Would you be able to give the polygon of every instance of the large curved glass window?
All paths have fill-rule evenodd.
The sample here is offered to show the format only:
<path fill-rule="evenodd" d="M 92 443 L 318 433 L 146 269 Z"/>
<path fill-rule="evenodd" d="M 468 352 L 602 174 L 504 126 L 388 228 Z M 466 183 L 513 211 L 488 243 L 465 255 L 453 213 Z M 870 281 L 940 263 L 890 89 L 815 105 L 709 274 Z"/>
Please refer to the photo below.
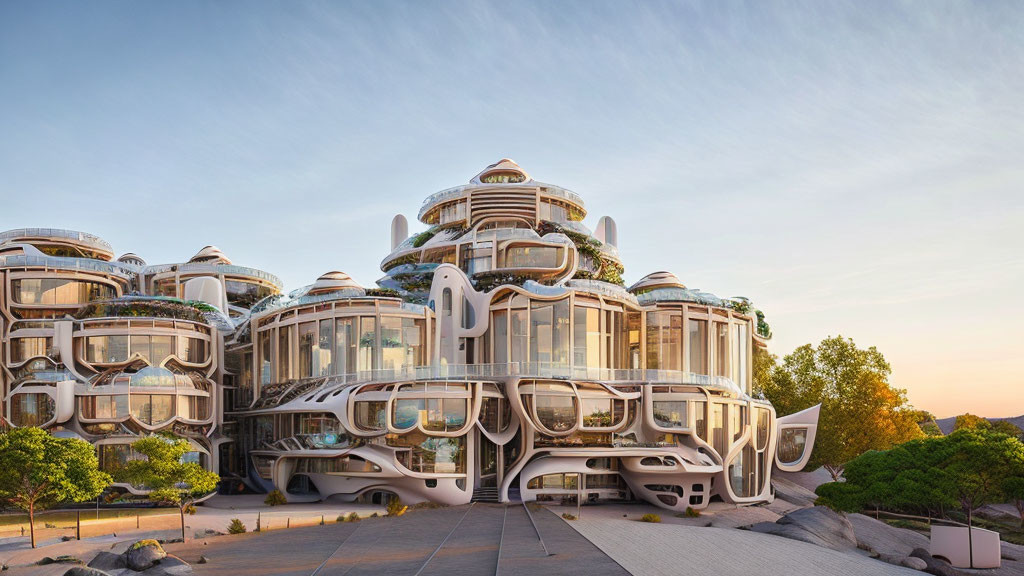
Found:
<path fill-rule="evenodd" d="M 419 366 L 424 364 L 424 323 L 422 319 L 383 316 L 380 320 L 381 324 L 381 342 L 382 368 L 386 370 L 395 370 L 407 367 Z"/>
<path fill-rule="evenodd" d="M 182 395 L 177 398 L 178 407 L 177 414 L 180 418 L 191 420 L 205 420 L 209 418 L 210 414 L 209 406 L 210 406 L 209 398 L 202 396 L 188 396 Z"/>
<path fill-rule="evenodd" d="M 507 249 L 504 256 L 504 268 L 534 268 L 549 269 L 558 267 L 561 263 L 562 259 L 561 249 L 553 246 L 514 246 Z"/>
<path fill-rule="evenodd" d="M 483 397 L 482 402 L 480 416 L 480 420 L 485 430 L 492 433 L 496 433 L 507 429 L 511 419 L 511 408 L 509 403 L 505 398 L 489 397 Z"/>
<path fill-rule="evenodd" d="M 764 450 L 767 445 L 769 433 L 770 412 L 766 409 L 760 408 L 757 411 L 756 450 Z"/>
<path fill-rule="evenodd" d="M 653 413 L 654 419 L 658 426 L 669 428 L 687 428 L 687 401 L 653 401 Z"/>
<path fill-rule="evenodd" d="M 80 397 L 80 413 L 83 418 L 88 419 L 119 419 L 128 416 L 129 412 L 129 396 L 123 395 L 101 396 L 84 396 Z"/>
<path fill-rule="evenodd" d="M 49 350 L 52 345 L 52 339 L 45 337 L 31 337 L 27 338 L 15 338 L 11 340 L 10 351 L 11 356 L 10 361 L 15 364 L 23 362 L 34 357 L 47 356 Z"/>
<path fill-rule="evenodd" d="M 779 436 L 778 459 L 781 464 L 792 464 L 798 462 L 803 456 L 806 445 L 807 433 L 807 428 L 786 428 L 781 431 Z"/>
<path fill-rule="evenodd" d="M 354 407 L 354 417 L 356 426 L 364 430 L 371 431 L 376 431 L 384 429 L 385 423 L 385 417 L 386 401 L 356 401 Z"/>
<path fill-rule="evenodd" d="M 333 458 L 308 458 L 300 459 L 296 467 L 295 473 L 316 474 L 372 473 L 382 471 L 379 466 L 358 456 L 350 455 Z"/>
<path fill-rule="evenodd" d="M 174 417 L 174 396 L 169 394 L 130 394 L 131 414 L 138 421 L 147 425 L 154 425 L 169 421 Z"/>
<path fill-rule="evenodd" d="M 559 432 L 571 429 L 576 424 L 576 400 L 574 396 L 547 395 L 536 395 L 535 400 L 537 416 L 541 425 L 554 432 Z"/>
<path fill-rule="evenodd" d="M 708 363 L 707 320 L 701 320 L 691 319 L 688 321 L 689 371 L 698 374 L 709 374 Z"/>
<path fill-rule="evenodd" d="M 533 302 L 530 317 L 530 362 L 537 364 L 539 369 L 549 366 L 567 367 L 569 363 L 569 342 L 570 330 L 569 305 L 568 300 L 561 300 L 554 302 Z"/>
<path fill-rule="evenodd" d="M 238 306 L 245 308 L 250 308 L 256 303 L 274 293 L 274 290 L 270 287 L 256 283 L 239 280 L 231 280 L 229 279 L 225 281 L 225 289 L 229 303 Z"/>
<path fill-rule="evenodd" d="M 117 295 L 113 287 L 101 283 L 84 281 L 53 278 L 42 279 L 17 279 L 12 281 L 12 295 L 15 303 L 30 305 L 56 305 L 60 306 L 81 304 L 97 300 L 113 299 Z"/>
<path fill-rule="evenodd" d="M 178 337 L 178 358 L 186 362 L 196 364 L 203 364 L 207 362 L 208 358 L 208 349 L 207 342 L 201 339 L 185 337 Z"/>
<path fill-rule="evenodd" d="M 11 423 L 18 427 L 33 426 L 42 426 L 54 418 L 55 414 L 55 402 L 50 395 L 42 393 L 23 393 L 14 395 L 10 401 Z"/>
<path fill-rule="evenodd" d="M 86 360 L 91 363 L 115 363 L 127 361 L 129 354 L 129 337 L 126 335 L 112 335 L 110 336 L 91 336 L 86 338 Z"/>
<path fill-rule="evenodd" d="M 424 473 L 452 474 L 465 473 L 465 447 L 464 438 L 427 437 L 418 443 L 413 443 L 423 437 L 415 434 L 401 435 L 394 441 L 399 445 L 410 446 L 408 451 L 401 450 L 396 453 L 400 463 L 407 468 L 415 472 Z"/>
<path fill-rule="evenodd" d="M 681 370 L 682 354 L 682 318 L 679 312 L 659 311 L 647 313 L 647 369 L 676 370 Z"/>
<path fill-rule="evenodd" d="M 416 399 L 399 399 L 395 401 L 393 417 L 394 427 L 401 429 L 406 429 L 415 425 L 420 417 L 421 412 L 425 411 L 425 400 L 421 398 Z"/>
<path fill-rule="evenodd" d="M 149 366 L 138 371 L 130 376 L 130 386 L 135 387 L 175 387 L 175 375 L 170 371 L 164 368 L 153 366 Z"/>

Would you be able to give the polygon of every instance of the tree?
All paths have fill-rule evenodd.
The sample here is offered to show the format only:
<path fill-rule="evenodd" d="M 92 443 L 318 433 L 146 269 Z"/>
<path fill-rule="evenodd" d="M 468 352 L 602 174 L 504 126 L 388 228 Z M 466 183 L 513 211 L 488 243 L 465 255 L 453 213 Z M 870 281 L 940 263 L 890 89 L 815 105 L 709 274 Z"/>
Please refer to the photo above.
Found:
<path fill-rule="evenodd" d="M 816 491 L 821 503 L 839 510 L 857 511 L 869 508 L 913 512 L 928 510 L 930 517 L 937 507 L 940 516 L 945 516 L 945 508 L 959 505 L 967 519 L 968 528 L 973 525 L 973 511 L 982 505 L 1010 500 L 1018 504 L 1019 511 L 1024 505 L 1024 446 L 1020 440 L 982 426 L 977 428 L 963 428 L 943 437 L 932 437 L 908 442 L 885 451 L 869 451 L 847 463 L 844 481 L 820 485 Z"/>
<path fill-rule="evenodd" d="M 133 450 L 146 458 L 130 460 L 116 474 L 118 480 L 150 489 L 149 499 L 154 502 L 175 504 L 180 510 L 182 540 L 185 538 L 185 512 L 194 502 L 197 497 L 205 495 L 213 491 L 220 479 L 218 475 L 205 469 L 196 462 L 183 462 L 183 457 L 192 450 L 190 443 L 185 439 L 154 435 L 140 439 L 132 444 Z"/>
<path fill-rule="evenodd" d="M 98 470 L 98 461 L 93 447 L 83 440 L 56 438 L 40 428 L 26 427 L 14 429 L 0 435 L 0 500 L 27 512 L 29 516 L 31 546 L 35 549 L 34 512 L 65 502 L 80 502 L 97 497 L 111 482 L 110 476 Z"/>
<path fill-rule="evenodd" d="M 987 429 L 991 428 L 991 424 L 987 419 L 968 413 L 956 417 L 954 425 L 954 431 L 965 429 L 974 429 L 983 428 Z"/>
<path fill-rule="evenodd" d="M 921 410 L 914 411 L 916 422 L 926 436 L 944 436 L 935 419 L 934 415 L 927 411 Z"/>
<path fill-rule="evenodd" d="M 868 450 L 885 450 L 896 444 L 924 436 L 916 420 L 919 415 L 908 406 L 905 390 L 892 387 L 888 381 L 891 368 L 877 348 L 859 349 L 852 340 L 837 336 L 824 339 L 816 349 L 809 344 L 798 348 L 784 358 L 781 364 L 762 368 L 765 372 L 762 390 L 780 415 L 790 414 L 818 404 L 822 405 L 814 448 L 809 464 L 813 467 L 824 466 L 835 481 L 842 475 L 845 464 Z"/>

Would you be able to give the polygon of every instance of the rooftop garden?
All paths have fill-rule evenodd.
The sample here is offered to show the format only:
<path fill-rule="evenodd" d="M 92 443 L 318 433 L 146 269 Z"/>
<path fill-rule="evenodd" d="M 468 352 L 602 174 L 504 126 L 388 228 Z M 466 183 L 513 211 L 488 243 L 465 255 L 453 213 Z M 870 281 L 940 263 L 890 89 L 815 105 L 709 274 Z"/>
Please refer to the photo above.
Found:
<path fill-rule="evenodd" d="M 125 317 L 168 318 L 203 323 L 207 323 L 206 314 L 219 313 L 216 308 L 203 302 L 195 301 L 187 301 L 175 298 L 163 297 L 146 297 L 129 296 L 111 300 L 96 301 L 82 307 L 73 315 L 78 320 L 96 318 Z"/>

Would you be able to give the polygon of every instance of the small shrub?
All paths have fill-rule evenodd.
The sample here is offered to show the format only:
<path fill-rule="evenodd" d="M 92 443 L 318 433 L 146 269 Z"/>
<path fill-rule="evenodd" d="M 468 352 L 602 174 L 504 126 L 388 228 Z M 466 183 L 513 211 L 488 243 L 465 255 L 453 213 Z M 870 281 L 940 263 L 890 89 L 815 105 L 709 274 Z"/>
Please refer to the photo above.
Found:
<path fill-rule="evenodd" d="M 197 512 L 196 506 L 193 504 L 189 504 L 189 505 L 185 507 L 184 512 L 186 514 L 191 515 L 195 515 Z"/>
<path fill-rule="evenodd" d="M 341 514 L 338 518 L 338 522 L 357 522 L 361 520 L 361 517 L 355 512 L 351 512 L 346 516 Z"/>
<path fill-rule="evenodd" d="M 370 518 L 376 518 L 380 517 L 378 513 L 377 512 L 373 512 L 375 513 L 371 514 Z"/>
<path fill-rule="evenodd" d="M 44 522 L 44 527 L 48 529 L 56 529 L 57 527 L 56 525 L 48 522 Z"/>
<path fill-rule="evenodd" d="M 136 542 L 131 545 L 129 549 L 134 550 L 142 548 L 151 546 L 156 548 L 162 550 L 161 544 L 157 540 L 153 539 L 144 539 Z"/>
<path fill-rule="evenodd" d="M 287 499 L 280 490 L 275 489 L 268 494 L 264 501 L 266 505 L 270 506 L 274 506 L 287 504 Z"/>
<path fill-rule="evenodd" d="M 429 501 L 424 501 L 410 506 L 410 509 L 416 510 L 425 509 L 437 509 L 449 507 L 447 506 L 449 505 L 441 503 Z"/>
<path fill-rule="evenodd" d="M 660 523 L 661 519 L 659 515 L 655 514 L 648 513 L 643 515 L 640 520 L 641 522 L 654 523 Z"/>
<path fill-rule="evenodd" d="M 684 512 L 684 517 L 689 518 L 695 518 L 700 517 L 701 514 L 700 511 L 688 506 Z"/>
<path fill-rule="evenodd" d="M 397 517 L 403 515 L 408 510 L 408 506 L 403 505 L 399 498 L 393 498 L 388 501 L 386 508 L 386 515 L 390 517 Z"/>
<path fill-rule="evenodd" d="M 230 522 L 227 528 L 228 534 L 239 534 L 247 532 L 245 525 L 237 518 L 233 518 Z"/>
<path fill-rule="evenodd" d="M 564 513 L 561 515 L 563 519 L 567 520 L 572 521 L 577 519 L 577 516 L 574 515 L 569 513 Z"/>

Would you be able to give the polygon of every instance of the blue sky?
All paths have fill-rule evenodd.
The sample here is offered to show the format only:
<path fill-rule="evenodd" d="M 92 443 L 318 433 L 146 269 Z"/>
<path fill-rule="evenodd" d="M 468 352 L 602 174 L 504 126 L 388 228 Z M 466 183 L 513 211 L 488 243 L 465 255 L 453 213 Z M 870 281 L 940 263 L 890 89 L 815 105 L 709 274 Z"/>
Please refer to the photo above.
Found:
<path fill-rule="evenodd" d="M 218 244 L 235 262 L 273 271 L 295 288 L 337 268 L 372 286 L 388 248 L 390 217 L 401 212 L 412 220 L 426 195 L 466 181 L 488 163 L 510 156 L 538 179 L 571 188 L 587 200 L 591 227 L 606 213 L 617 220 L 628 283 L 656 270 L 672 270 L 690 287 L 749 297 L 766 312 L 776 334 L 771 351 L 780 354 L 835 333 L 881 348 L 915 405 L 943 416 L 969 411 L 997 417 L 1024 413 L 1024 304 L 1019 296 L 1024 275 L 1024 5 L 1018 2 L 837 2 L 824 3 L 434 2 L 26 2 L 0 2 L 0 228 L 51 226 L 90 231 L 152 263 L 182 261 L 207 244 Z"/>

